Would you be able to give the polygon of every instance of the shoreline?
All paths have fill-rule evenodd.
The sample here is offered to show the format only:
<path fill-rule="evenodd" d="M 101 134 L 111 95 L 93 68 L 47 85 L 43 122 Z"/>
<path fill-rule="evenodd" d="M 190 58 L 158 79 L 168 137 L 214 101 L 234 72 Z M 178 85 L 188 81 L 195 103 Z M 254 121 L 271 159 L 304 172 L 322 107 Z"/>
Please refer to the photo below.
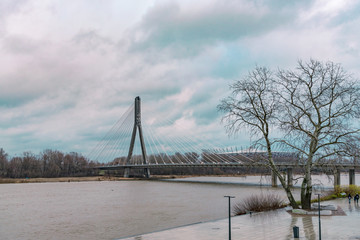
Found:
<path fill-rule="evenodd" d="M 215 184 L 228 184 L 254 186 L 258 186 L 271 187 L 271 184 L 265 183 L 243 183 L 233 182 L 203 181 L 195 180 L 197 181 L 189 180 L 181 180 L 186 178 L 205 177 L 241 177 L 256 176 L 265 177 L 270 175 L 260 174 L 226 174 L 222 175 L 153 175 L 149 178 L 139 177 L 132 177 L 126 178 L 118 176 L 96 176 L 74 177 L 67 177 L 45 178 L 0 178 L 0 184 L 7 184 L 30 183 L 36 183 L 59 182 L 75 182 L 98 181 L 137 181 L 141 180 L 145 181 L 156 181 L 167 180 L 171 182 L 186 183 L 192 183 Z M 297 188 L 300 186 L 293 186 L 293 188 Z M 331 186 L 326 188 L 332 188 Z"/>
<path fill-rule="evenodd" d="M 0 178 L 0 184 L 25 183 L 35 183 L 58 182 L 74 182 L 97 181 L 122 181 L 145 180 L 157 180 L 176 179 L 180 179 L 192 177 L 200 177 L 204 175 L 155 175 L 148 178 L 150 179 L 138 177 L 128 178 L 113 176 L 97 176 L 75 177 L 67 177 L 45 178 Z M 207 175 L 206 177 L 212 176 L 221 177 L 235 177 L 256 176 L 260 176 L 262 175 L 250 174 L 248 175 Z"/>
<path fill-rule="evenodd" d="M 93 176 L 92 176 L 88 177 L 67 177 L 47 178 L 0 178 L 0 184 L 7 184 L 16 183 L 14 184 L 23 183 L 37 183 L 56 182 L 76 182 L 97 181 L 113 181 L 128 180 L 132 180 L 132 179 L 116 177 Z"/>

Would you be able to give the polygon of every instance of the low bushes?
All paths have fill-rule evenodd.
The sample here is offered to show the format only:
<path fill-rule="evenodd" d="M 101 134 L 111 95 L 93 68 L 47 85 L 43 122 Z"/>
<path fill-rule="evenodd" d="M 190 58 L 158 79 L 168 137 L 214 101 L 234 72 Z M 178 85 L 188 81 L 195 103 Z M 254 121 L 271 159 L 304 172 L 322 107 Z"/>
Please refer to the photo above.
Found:
<path fill-rule="evenodd" d="M 320 197 L 320 201 L 325 201 L 332 200 L 338 198 L 337 194 L 336 194 L 332 191 L 330 192 L 328 192 L 321 196 Z M 312 203 L 318 202 L 318 198 L 315 194 L 315 196 L 312 197 L 315 197 L 311 200 L 311 204 Z"/>
<path fill-rule="evenodd" d="M 338 197 L 347 197 L 349 193 L 353 196 L 357 193 L 360 193 L 360 186 L 352 185 L 348 185 L 344 186 L 336 186 L 334 189 L 334 194 Z M 341 193 L 346 193 L 346 195 L 342 195 Z"/>
<path fill-rule="evenodd" d="M 268 194 L 252 195 L 244 199 L 243 201 L 234 205 L 233 210 L 234 215 L 241 215 L 245 214 L 249 212 L 259 212 L 278 209 L 286 206 L 287 205 L 283 198 L 276 194 L 272 193 L 266 193 Z M 336 186 L 333 192 L 331 191 L 320 197 L 320 201 L 326 201 L 338 198 L 339 197 L 347 197 L 349 193 L 353 196 L 357 193 L 360 193 L 360 186 L 352 185 L 346 186 Z M 318 202 L 318 197 L 311 199 L 311 203 Z M 302 203 L 299 201 L 296 202 L 300 205 Z M 340 194 L 344 192 L 346 194 Z"/>
<path fill-rule="evenodd" d="M 259 212 L 278 209 L 283 207 L 286 205 L 284 199 L 278 195 L 273 193 L 267 193 L 269 194 L 251 195 L 250 197 L 246 198 L 241 202 L 234 205 L 233 210 L 234 214 L 236 215 L 240 215 L 245 214 L 248 212 Z"/>

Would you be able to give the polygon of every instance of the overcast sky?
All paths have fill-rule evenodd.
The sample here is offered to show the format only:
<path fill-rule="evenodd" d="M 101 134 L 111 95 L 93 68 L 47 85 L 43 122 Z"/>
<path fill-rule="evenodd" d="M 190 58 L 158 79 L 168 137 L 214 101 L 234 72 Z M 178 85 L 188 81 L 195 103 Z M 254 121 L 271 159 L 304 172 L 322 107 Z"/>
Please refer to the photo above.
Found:
<path fill-rule="evenodd" d="M 136 95 L 142 98 L 144 115 L 152 116 L 142 121 L 151 121 L 155 118 L 172 120 L 182 124 L 189 132 L 201 134 L 209 141 L 215 139 L 229 146 L 248 146 L 252 138 L 245 132 L 234 138 L 227 137 L 216 108 L 219 100 L 229 95 L 229 84 L 238 79 L 257 65 L 273 68 L 293 68 L 299 59 L 308 60 L 312 58 L 322 61 L 329 60 L 341 64 L 349 72 L 359 77 L 360 17 L 360 3 L 356 1 L 339 1 L 329 0 L 307 1 L 199 0 L 158 1 L 94 0 L 43 0 L 39 1 L 13 0 L 0 0 L 0 147 L 11 155 L 20 155 L 25 151 L 39 152 L 45 149 L 56 149 L 66 152 L 76 151 L 86 155 L 90 151 L 133 102 Z"/>

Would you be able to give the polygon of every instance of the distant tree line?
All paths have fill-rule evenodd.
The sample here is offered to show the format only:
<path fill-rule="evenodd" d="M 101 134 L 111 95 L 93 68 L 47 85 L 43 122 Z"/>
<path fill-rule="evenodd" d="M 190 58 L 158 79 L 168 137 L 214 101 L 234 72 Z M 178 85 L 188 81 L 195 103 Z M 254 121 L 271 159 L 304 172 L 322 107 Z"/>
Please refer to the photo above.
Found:
<path fill-rule="evenodd" d="M 0 177 L 19 178 L 55 177 L 63 177 L 86 176 L 95 175 L 98 173 L 93 169 L 97 164 L 96 162 L 90 161 L 80 154 L 74 152 L 66 153 L 56 150 L 46 150 L 37 155 L 30 152 L 24 152 L 21 156 L 17 156 L 9 158 L 8 154 L 0 147 Z"/>
<path fill-rule="evenodd" d="M 24 152 L 21 156 L 9 157 L 7 153 L 0 147 L 0 177 L 17 178 L 33 178 L 44 177 L 48 178 L 57 177 L 63 177 L 92 176 L 102 174 L 108 175 L 123 176 L 124 169 L 102 171 L 96 170 L 94 167 L 108 165 L 125 165 L 126 161 L 125 156 L 115 158 L 113 161 L 106 163 L 101 163 L 90 160 L 78 153 L 72 152 L 66 153 L 56 150 L 45 150 L 37 155 L 30 152 Z M 217 163 L 226 162 L 230 163 L 235 162 L 241 162 L 249 164 L 253 161 L 258 163 L 264 161 L 264 152 L 256 152 L 228 153 L 224 152 L 220 153 L 210 150 L 198 154 L 194 152 L 169 154 L 163 154 L 149 155 L 148 160 L 150 164 L 168 164 L 212 162 Z M 151 169 L 151 175 L 225 175 L 248 174 L 270 174 L 269 169 L 253 166 L 251 164 L 247 167 L 183 167 L 155 168 Z M 295 163 L 299 157 L 295 154 L 286 152 L 274 152 L 274 160 L 278 163 Z M 142 160 L 142 155 L 133 155 L 131 162 L 141 164 Z M 143 174 L 143 170 L 137 170 L 133 169 L 130 175 L 139 177 Z M 294 172 L 298 172 L 302 170 L 295 167 Z"/>

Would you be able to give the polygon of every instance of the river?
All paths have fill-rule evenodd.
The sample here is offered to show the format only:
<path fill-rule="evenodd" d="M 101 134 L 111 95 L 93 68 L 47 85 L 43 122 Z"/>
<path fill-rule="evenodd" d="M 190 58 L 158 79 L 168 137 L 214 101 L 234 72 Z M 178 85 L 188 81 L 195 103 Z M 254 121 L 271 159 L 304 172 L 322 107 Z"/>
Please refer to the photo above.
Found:
<path fill-rule="evenodd" d="M 283 190 L 264 186 L 249 186 L 238 184 L 198 183 L 161 181 L 103 181 L 97 182 L 36 183 L 20 184 L 0 184 L 0 239 L 116 239 L 198 222 L 219 219 L 227 217 L 227 200 L 224 195 L 232 195 L 236 197 L 233 202 L 238 202 L 250 195 L 270 192 L 274 192 L 285 197 Z M 217 178 L 217 182 L 233 182 L 235 178 Z M 214 178 L 203 177 L 201 181 L 214 181 Z M 242 178 L 237 178 L 240 183 Z M 297 189 L 296 197 L 299 198 Z"/>

